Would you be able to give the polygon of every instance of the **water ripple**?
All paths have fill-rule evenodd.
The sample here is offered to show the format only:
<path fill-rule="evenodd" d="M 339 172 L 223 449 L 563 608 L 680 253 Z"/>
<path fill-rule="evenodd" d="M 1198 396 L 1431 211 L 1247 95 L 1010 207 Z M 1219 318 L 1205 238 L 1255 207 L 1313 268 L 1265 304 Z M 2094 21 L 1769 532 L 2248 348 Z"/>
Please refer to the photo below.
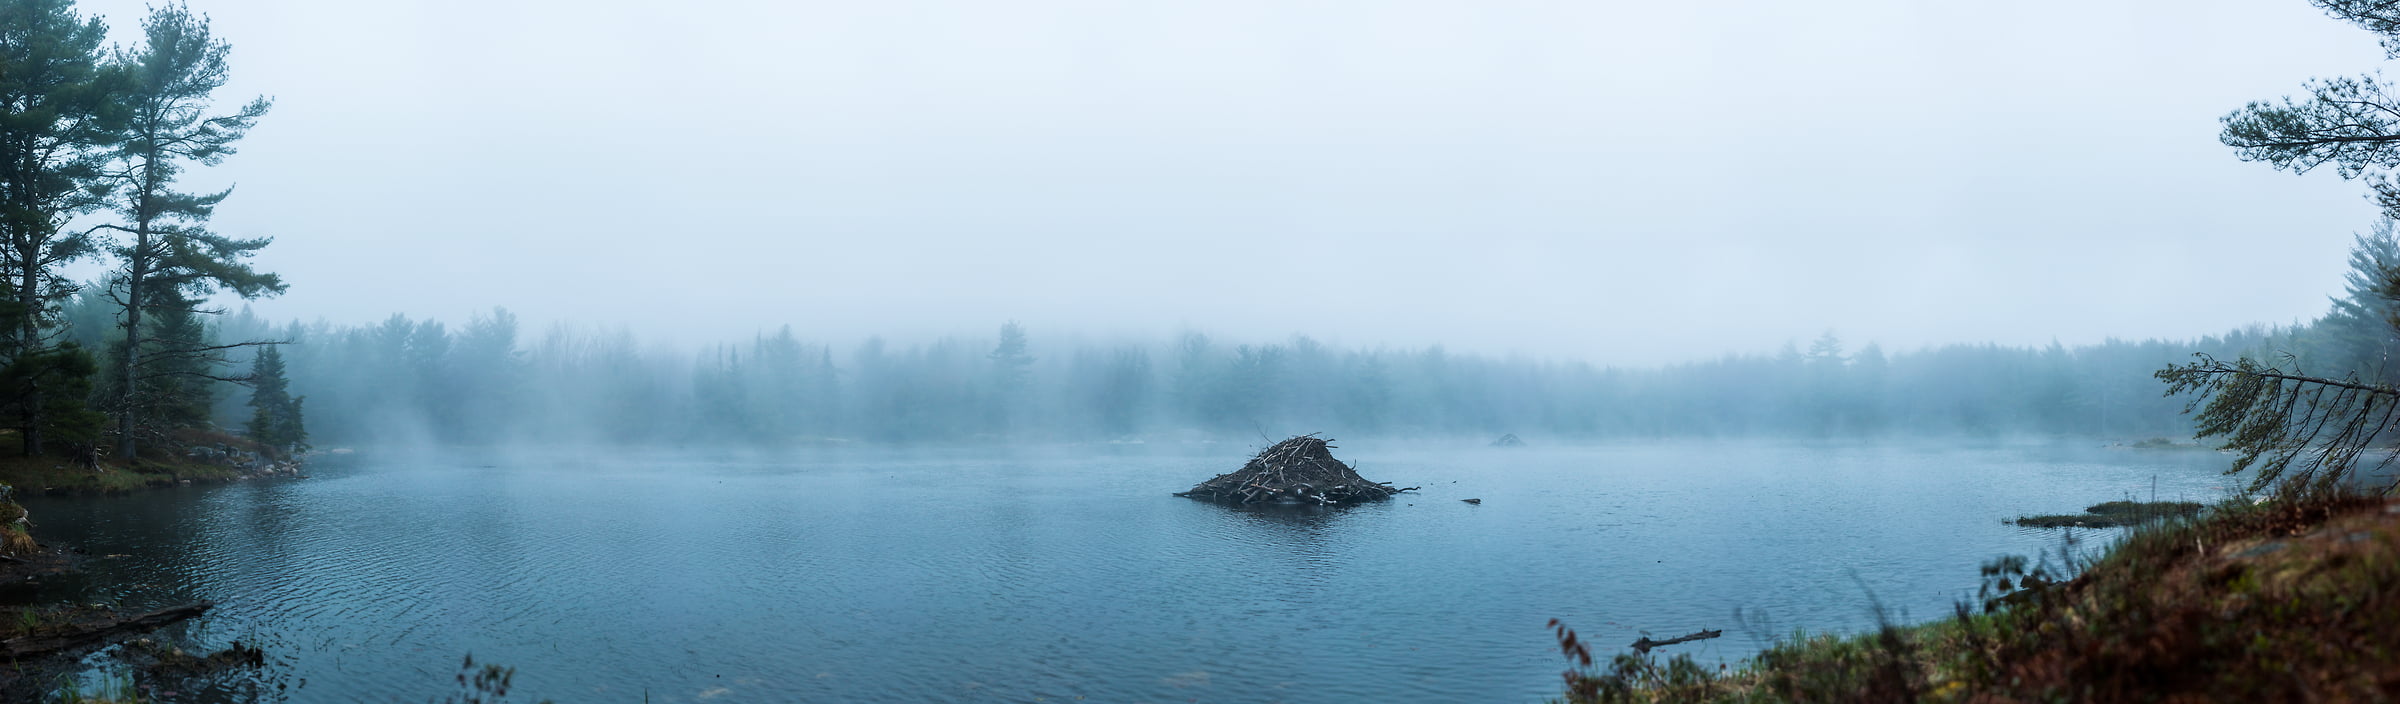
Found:
<path fill-rule="evenodd" d="M 128 606 L 213 598 L 222 606 L 189 630 L 205 644 L 241 639 L 267 644 L 274 667 L 253 679 L 203 684 L 184 701 L 422 701 L 444 693 L 463 654 L 519 668 L 518 691 L 565 701 L 1021 701 L 1538 701 L 1553 693 L 1559 662 L 1542 623 L 1561 617 L 1596 643 L 1630 642 L 1639 632 L 1726 627 L 1736 606 L 1785 628 L 1856 629 L 1874 623 L 1869 599 L 1927 618 L 1973 589 L 1976 565 L 1995 554 L 2056 551 L 2058 536 L 2002 526 L 2000 518 L 2118 497 L 2159 477 L 2162 492 L 2206 499 L 2216 467 L 2042 448 L 1933 449 L 1671 444 L 1506 452 L 1477 448 L 1389 450 L 1352 442 L 1376 476 L 1428 487 L 1389 503 L 1341 509 L 1235 509 L 1165 496 L 1240 459 L 1076 451 L 979 457 L 962 451 L 843 451 L 710 461 L 668 454 L 606 458 L 531 455 L 511 462 L 375 462 L 317 467 L 313 480 L 170 491 L 104 500 L 35 498 L 44 534 L 122 559 L 93 559 L 90 578 L 54 587 L 71 591 L 99 584 Z M 1740 659 L 1761 644 L 1731 637 L 1699 646 L 1703 659 Z"/>

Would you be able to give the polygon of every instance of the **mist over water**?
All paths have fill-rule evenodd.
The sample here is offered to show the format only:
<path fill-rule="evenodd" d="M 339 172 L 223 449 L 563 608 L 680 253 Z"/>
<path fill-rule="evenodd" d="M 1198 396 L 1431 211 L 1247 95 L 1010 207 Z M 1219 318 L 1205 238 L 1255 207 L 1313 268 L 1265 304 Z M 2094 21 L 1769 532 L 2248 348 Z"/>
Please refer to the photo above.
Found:
<path fill-rule="evenodd" d="M 874 337 L 852 343 L 811 339 L 787 327 L 739 341 L 685 349 L 645 340 L 625 330 L 562 327 L 530 332 L 506 309 L 493 309 L 456 325 L 395 315 L 375 325 L 277 324 L 247 313 L 227 317 L 214 331 L 220 339 L 281 340 L 293 392 L 305 397 L 315 445 L 691 445 L 772 448 L 851 444 L 981 444 L 1275 439 L 1311 431 L 1352 438 L 1490 438 L 1512 433 L 1548 441 L 1611 438 L 1876 438 L 2073 436 L 2115 441 L 2189 436 L 2182 398 L 2165 397 L 2151 373 L 2203 353 L 2223 357 L 2297 354 L 2303 367 L 2371 364 L 2377 353 L 2340 325 L 2242 329 L 2188 340 L 2113 341 L 2085 346 L 2009 347 L 1982 343 L 1896 351 L 1826 333 L 1767 355 L 1729 355 L 1658 367 L 1615 367 L 1578 360 L 1477 355 L 1444 348 L 1344 347 L 1303 335 L 1257 341 L 1191 332 L 1168 338 L 1103 340 L 1003 323 L 992 332 L 905 343 Z M 247 392 L 227 384 L 212 397 L 219 424 L 234 428 L 248 419 Z M 105 315 L 93 294 L 68 307 L 70 321 Z M 74 326 L 70 333 L 100 341 L 97 327 Z"/>
<path fill-rule="evenodd" d="M 1873 625 L 1876 600 L 1897 616 L 1936 618 L 1973 593 L 1982 559 L 2057 550 L 2058 533 L 2002 526 L 2001 519 L 2158 491 L 2162 499 L 2221 496 L 2215 453 L 2130 451 L 2077 443 L 1915 447 L 1861 443 L 1678 442 L 1499 448 L 1443 443 L 1345 442 L 1335 451 L 1371 479 L 1424 488 L 1393 501 L 1332 510 L 1239 509 L 1166 496 L 1239 464 L 1253 448 L 1234 443 L 951 449 L 826 449 L 771 453 L 581 451 L 556 448 L 470 453 L 367 450 L 317 461 L 309 479 L 148 493 L 108 500 L 29 499 L 47 534 L 100 555 L 83 584 L 136 607 L 212 598 L 221 606 L 189 631 L 205 645 L 252 637 L 273 660 L 259 681 L 234 677 L 187 701 L 238 701 L 244 691 L 275 701 L 415 701 L 444 686 L 462 654 L 519 668 L 518 692 L 567 701 L 957 701 L 1023 700 L 1161 701 L 1536 701 L 1552 695 L 1561 662 L 1542 625 L 1555 616 L 1603 646 L 1715 627 L 1729 635 L 1688 648 L 1704 662 L 1735 661 L 1790 629 L 1853 631 Z M 1733 619 L 1734 609 L 1766 618 L 1759 633 Z"/>

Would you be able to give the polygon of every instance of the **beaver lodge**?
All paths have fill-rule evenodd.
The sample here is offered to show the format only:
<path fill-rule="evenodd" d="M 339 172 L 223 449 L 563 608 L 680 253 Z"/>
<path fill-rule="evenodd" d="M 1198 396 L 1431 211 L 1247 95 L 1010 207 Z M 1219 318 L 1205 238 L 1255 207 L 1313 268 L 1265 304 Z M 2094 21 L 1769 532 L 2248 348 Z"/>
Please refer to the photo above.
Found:
<path fill-rule="evenodd" d="M 1292 503 L 1329 505 L 1386 499 L 1400 492 L 1413 490 L 1418 487 L 1395 488 L 1388 482 L 1372 482 L 1359 475 L 1349 466 L 1332 456 L 1328 440 L 1307 435 L 1287 439 L 1261 451 L 1239 470 L 1218 476 L 1176 495 L 1233 504 Z"/>

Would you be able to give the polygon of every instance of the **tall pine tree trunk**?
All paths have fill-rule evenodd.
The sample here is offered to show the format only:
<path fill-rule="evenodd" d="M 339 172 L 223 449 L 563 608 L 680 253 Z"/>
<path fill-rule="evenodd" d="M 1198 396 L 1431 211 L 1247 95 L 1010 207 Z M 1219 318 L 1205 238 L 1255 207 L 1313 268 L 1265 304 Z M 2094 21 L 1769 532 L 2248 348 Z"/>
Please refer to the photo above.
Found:
<path fill-rule="evenodd" d="M 156 209 L 153 197 L 161 187 L 159 169 L 160 157 L 155 140 L 148 140 L 149 148 L 140 163 L 140 191 L 134 195 L 133 246 L 126 251 L 126 288 L 123 353 L 118 361 L 120 376 L 117 423 L 118 429 L 117 455 L 127 461 L 136 458 L 138 449 L 135 433 L 138 426 L 138 377 L 142 338 L 142 318 L 145 307 L 145 283 L 155 256 L 152 239 L 153 215 Z M 154 119 L 143 124 L 156 124 Z"/>
<path fill-rule="evenodd" d="M 118 438 L 116 455 L 127 461 L 135 459 L 137 450 L 135 431 L 137 425 L 136 386 L 137 358 L 140 352 L 143 299 L 144 268 L 137 262 L 127 280 L 127 293 L 125 323 L 125 342 L 119 358 Z M 137 235 L 137 247 L 147 247 L 146 227 L 143 233 Z"/>
<path fill-rule="evenodd" d="M 17 297 L 22 309 L 22 319 L 15 351 L 21 363 L 38 354 L 40 342 L 40 314 L 41 307 L 39 262 L 40 252 L 20 252 L 20 280 Z M 30 370 L 27 376 L 22 416 L 23 449 L 25 456 L 40 456 L 44 451 L 40 420 L 42 403 L 40 370 Z"/>

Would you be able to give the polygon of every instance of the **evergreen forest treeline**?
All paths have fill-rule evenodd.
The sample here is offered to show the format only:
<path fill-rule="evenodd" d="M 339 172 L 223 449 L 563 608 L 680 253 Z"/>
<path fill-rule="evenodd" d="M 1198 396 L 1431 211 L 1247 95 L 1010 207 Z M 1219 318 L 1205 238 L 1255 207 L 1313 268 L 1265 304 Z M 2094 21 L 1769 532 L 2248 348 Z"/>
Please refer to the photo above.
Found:
<path fill-rule="evenodd" d="M 689 355 L 648 347 L 630 334 L 558 328 L 514 346 L 502 311 L 451 332 L 442 323 L 395 318 L 374 326 L 290 325 L 276 332 L 302 342 L 286 348 L 294 391 L 308 398 L 310 433 L 325 441 L 428 440 L 451 442 L 542 440 L 786 444 L 822 441 L 1118 440 L 1193 435 L 1245 438 L 1320 431 L 1339 436 L 1520 434 L 1531 437 L 1830 436 L 2059 433 L 2110 436 L 2187 435 L 2182 400 L 2163 397 L 2150 373 L 2195 351 L 2262 348 L 2285 333 L 2252 330 L 2192 343 L 2116 342 L 2072 349 L 1961 345 L 1887 356 L 1871 345 L 1845 355 L 1829 344 L 1777 355 L 1735 356 L 1657 369 L 1627 369 L 1449 353 L 1440 347 L 1337 349 L 1302 336 L 1274 343 L 1234 343 L 1195 333 L 1164 342 L 1031 346 L 1019 373 L 991 355 L 997 339 L 952 338 L 901 347 L 874 340 L 843 347 L 801 339 L 788 329 Z"/>
<path fill-rule="evenodd" d="M 1767 355 L 1743 355 L 1644 369 L 1451 353 L 1441 348 L 1336 348 L 1302 335 L 1271 342 L 1227 340 L 1191 332 L 1172 339 L 1116 343 L 1048 342 L 1012 322 L 991 335 L 896 346 L 876 338 L 844 345 L 809 339 L 788 327 L 693 352 L 646 343 L 628 332 L 559 327 L 529 335 L 505 309 L 478 314 L 459 326 L 396 315 L 376 325 L 272 324 L 246 312 L 223 319 L 218 338 L 282 340 L 292 393 L 307 397 L 311 434 L 329 441 L 722 443 L 766 446 L 827 442 L 1095 441 L 1206 436 L 1251 438 L 1322 430 L 1342 437 L 1448 435 L 1571 438 L 1778 436 L 1792 437 L 2059 434 L 2116 439 L 2190 436 L 2183 398 L 2167 398 L 2153 373 L 2195 354 L 2287 360 L 2292 368 L 2386 382 L 2384 355 L 2395 348 L 2388 304 L 2369 274 L 2400 262 L 2400 249 L 2388 224 L 2358 238 L 2349 286 L 2320 319 L 2296 326 L 2246 329 L 2188 341 L 2114 341 L 2084 346 L 1955 345 L 1889 354 L 1872 343 L 1852 349 L 1832 334 Z M 68 310 L 98 319 L 105 305 L 87 295 Z M 228 393 L 219 412 L 240 418 Z"/>

